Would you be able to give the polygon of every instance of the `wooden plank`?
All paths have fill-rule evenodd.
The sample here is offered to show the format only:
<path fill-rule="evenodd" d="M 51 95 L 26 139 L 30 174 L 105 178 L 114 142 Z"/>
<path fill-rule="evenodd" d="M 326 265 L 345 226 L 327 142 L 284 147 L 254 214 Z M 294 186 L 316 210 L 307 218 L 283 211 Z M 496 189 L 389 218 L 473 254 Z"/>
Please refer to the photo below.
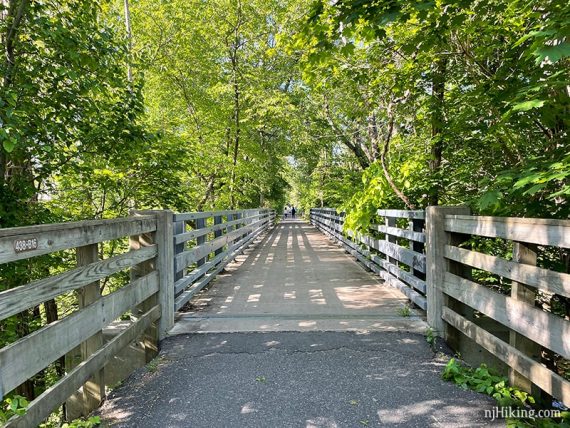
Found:
<path fill-rule="evenodd" d="M 383 217 L 401 218 L 414 219 L 425 219 L 425 211 L 421 210 L 405 210 L 383 209 L 377 210 L 377 215 Z"/>
<path fill-rule="evenodd" d="M 206 227 L 206 223 L 205 219 L 201 218 L 195 219 L 196 229 L 201 229 Z M 199 247 L 207 241 L 207 236 L 202 235 L 196 239 L 197 247 Z M 200 266 L 204 264 L 207 260 L 207 254 L 206 256 L 196 261 L 197 266 Z"/>
<path fill-rule="evenodd" d="M 186 290 L 176 297 L 175 304 L 175 310 L 177 311 L 185 305 L 194 295 L 208 284 L 215 276 L 218 273 L 231 261 L 236 257 L 239 252 L 243 250 L 246 246 L 267 229 L 267 227 L 261 226 L 249 235 L 244 238 L 240 241 L 234 244 L 226 251 L 226 255 L 219 264 L 215 267 L 213 271 L 206 274 L 199 282 L 194 284 L 187 290 Z"/>
<path fill-rule="evenodd" d="M 376 231 L 394 236 L 399 237 L 418 242 L 425 243 L 425 233 L 419 232 L 402 229 L 395 227 L 391 227 L 383 225 L 378 225 L 374 224 L 370 225 L 370 229 Z"/>
<path fill-rule="evenodd" d="M 378 244 L 386 244 L 382 246 L 384 246 L 387 250 L 392 248 L 394 252 L 398 252 L 399 247 L 397 244 L 397 237 L 387 234 L 386 233 L 384 243 L 378 240 Z M 399 260 L 400 261 L 404 261 L 399 258 L 395 258 L 391 256 L 392 251 L 381 251 L 386 255 L 386 259 L 389 263 L 393 264 L 397 264 Z M 386 217 L 385 220 L 385 226 L 391 228 L 396 228 L 396 218 Z M 379 250 L 379 247 L 373 247 Z M 398 247 L 393 249 L 393 246 Z"/>
<path fill-rule="evenodd" d="M 539 387 L 559 400 L 566 406 L 570 406 L 570 382 L 550 370 L 541 364 L 525 355 L 516 349 L 487 331 L 448 308 L 443 306 L 442 318 L 447 322 L 459 330 L 516 371 L 530 380 Z"/>
<path fill-rule="evenodd" d="M 445 232 L 444 223 L 447 214 L 464 214 L 469 212 L 469 209 L 465 207 L 445 207 L 431 206 L 426 209 L 426 286 L 427 308 L 427 322 L 437 336 L 446 337 L 446 325 L 442 320 L 442 309 L 445 303 L 445 297 L 442 292 L 441 287 L 448 267 L 444 255 L 444 250 L 449 238 Z"/>
<path fill-rule="evenodd" d="M 25 414 L 11 418 L 3 427 L 7 428 L 25 428 L 37 426 L 80 387 L 92 374 L 111 362 L 116 354 L 134 340 L 153 322 L 160 317 L 160 307 L 156 306 L 141 317 L 132 325 L 111 340 L 102 348 L 81 363 L 55 384 L 30 403 Z"/>
<path fill-rule="evenodd" d="M 132 251 L 104 260 L 64 272 L 64 273 L 29 283 L 0 293 L 0 320 L 16 314 L 49 300 L 63 293 L 77 289 L 90 283 L 131 267 L 137 264 L 154 258 L 157 254 L 157 246 L 152 246 L 136 251 Z"/>
<path fill-rule="evenodd" d="M 159 332 L 157 324 L 152 324 L 144 333 L 141 340 L 142 345 L 144 349 L 146 362 L 149 363 L 158 353 Z M 153 272 L 157 272 L 157 261 L 148 261 L 133 267 L 130 272 L 132 282 Z M 156 244 L 157 237 L 155 232 L 131 237 L 129 242 L 132 249 L 137 249 Z M 145 299 L 136 306 L 133 314 L 137 317 L 145 313 L 152 307 L 159 304 L 158 295 L 154 294 Z M 132 215 L 144 215 L 149 211 L 132 211 Z"/>
<path fill-rule="evenodd" d="M 199 219 L 204 219 L 216 216 L 217 215 L 223 216 L 240 214 L 241 215 L 249 216 L 253 214 L 258 210 L 262 214 L 270 213 L 270 209 L 253 210 L 255 209 L 249 209 L 247 210 L 234 210 L 214 211 L 200 212 L 180 213 L 174 214 L 174 222 L 183 221 L 187 221 Z"/>
<path fill-rule="evenodd" d="M 509 344 L 525 355 L 537 361 L 541 360 L 541 347 L 524 336 L 510 330 Z M 522 265 L 536 265 L 537 259 L 537 246 L 532 244 L 526 245 L 515 241 L 513 249 L 513 261 Z M 536 290 L 522 283 L 513 281 L 511 287 L 511 298 L 528 304 L 535 307 Z M 523 376 L 512 368 L 509 372 L 509 380 L 510 384 L 536 396 L 540 395 L 540 391 L 533 391 L 532 382 L 527 378 Z"/>
<path fill-rule="evenodd" d="M 391 263 L 395 263 L 399 261 L 421 272 L 426 272 L 426 256 L 412 251 L 407 248 L 401 247 L 395 243 L 389 242 L 384 240 L 380 240 L 366 236 L 362 236 L 360 239 L 361 242 L 382 253 L 389 257 Z"/>
<path fill-rule="evenodd" d="M 157 223 L 156 240 L 159 250 L 157 260 L 157 268 L 159 275 L 159 284 L 160 288 L 158 298 L 158 302 L 162 313 L 158 325 L 159 340 L 163 340 L 174 325 L 174 256 L 173 235 L 174 224 L 172 211 L 168 210 L 157 212 Z"/>
<path fill-rule="evenodd" d="M 83 386 L 81 401 L 81 412 L 83 416 L 87 416 L 90 412 L 98 407 L 104 398 L 105 392 L 105 386 L 103 368 L 98 371 L 93 372 L 91 377 L 87 380 Z M 78 295 L 79 311 L 88 306 L 97 302 L 101 297 L 101 293 L 99 281 L 95 281 L 78 290 Z M 103 346 L 103 335 L 101 329 L 97 333 L 89 337 L 85 341 L 81 343 L 81 360 L 84 361 Z M 93 244 L 83 247 L 77 248 L 76 253 L 78 267 L 98 262 L 98 244 Z"/>
<path fill-rule="evenodd" d="M 156 229 L 156 220 L 153 215 L 144 217 L 126 218 L 111 220 L 102 220 L 54 224 L 4 229 L 0 229 L 0 264 L 29 258 L 62 250 L 88 245 L 141 233 L 152 231 Z M 15 240 L 35 240 L 38 248 L 23 252 L 16 252 L 14 245 Z"/>
<path fill-rule="evenodd" d="M 447 272 L 442 285 L 442 289 L 445 293 L 479 311 L 502 324 L 566 358 L 570 358 L 570 341 L 566 339 L 570 336 L 570 322 L 507 296 L 503 296 L 476 283 Z"/>
<path fill-rule="evenodd" d="M 423 237 L 423 241 L 416 239 L 410 239 L 410 249 L 411 250 L 417 253 L 423 254 L 425 249 L 425 233 L 423 232 L 425 228 L 425 220 L 415 219 L 411 219 L 409 222 L 410 233 L 415 234 L 419 234 Z M 411 272 L 414 276 L 420 278 L 421 280 L 425 280 L 425 272 L 421 272 L 415 269 L 412 269 Z"/>
<path fill-rule="evenodd" d="M 556 246 L 566 248 L 570 248 L 570 220 L 562 220 L 527 218 L 499 217 L 478 216 L 450 215 L 445 218 L 445 228 L 447 231 L 488 237 L 493 237 L 522 242 L 532 243 L 540 245 Z"/>
<path fill-rule="evenodd" d="M 214 257 L 214 258 L 198 268 L 195 269 L 179 280 L 174 284 L 174 292 L 175 296 L 182 292 L 184 289 L 204 275 L 210 270 L 217 266 L 228 254 L 227 250 Z"/>
<path fill-rule="evenodd" d="M 174 280 L 176 281 L 183 277 L 185 273 L 185 267 L 180 265 L 181 264 L 178 260 L 178 255 L 184 252 L 185 248 L 185 243 L 175 243 L 174 248 Z M 185 229 L 185 221 L 174 221 L 174 226 L 173 224 L 174 232 L 173 230 L 174 235 L 179 235 L 184 233 Z"/>
<path fill-rule="evenodd" d="M 245 217 L 240 219 L 226 222 L 222 222 L 216 223 L 216 218 L 222 219 L 222 216 L 214 216 L 215 224 L 206 228 L 191 230 L 191 231 L 178 234 L 175 235 L 175 243 L 178 244 L 186 242 L 208 234 L 213 232 L 219 234 L 216 236 L 221 236 L 220 232 L 231 229 L 231 227 L 241 224 L 245 224 L 249 222 L 253 221 L 261 217 L 265 217 L 266 215 L 259 216 L 258 214 L 253 216 Z"/>
<path fill-rule="evenodd" d="M 174 214 L 174 222 L 182 221 L 186 221 L 195 220 L 199 218 L 209 218 L 215 215 L 228 215 L 233 214 L 239 212 L 239 210 L 227 210 L 223 211 L 214 211 L 200 212 L 178 213 Z"/>
<path fill-rule="evenodd" d="M 199 246 L 197 246 L 176 256 L 176 263 L 177 269 L 184 268 L 196 262 L 200 259 L 231 242 L 234 242 L 247 232 L 253 230 L 261 225 L 264 221 L 260 220 L 247 226 L 242 227 L 224 235 L 221 237 L 205 243 Z"/>
<path fill-rule="evenodd" d="M 214 235 L 214 239 L 218 238 L 223 235 L 223 229 L 227 230 L 227 227 L 222 228 L 224 225 L 222 216 L 218 215 L 219 216 L 214 216 L 214 227 L 213 225 L 214 231 L 213 229 Z M 221 249 L 216 250 L 214 255 L 216 256 L 223 252 L 223 248 L 219 248 Z M 217 230 L 216 227 L 220 227 Z"/>
<path fill-rule="evenodd" d="M 452 246 L 445 246 L 445 257 L 451 260 L 466 264 L 475 268 L 487 271 L 504 277 L 539 289 L 546 292 L 558 294 L 566 297 L 570 297 L 570 274 L 552 271 L 534 266 L 522 264 L 493 256 Z"/>
<path fill-rule="evenodd" d="M 411 286 L 419 292 L 425 295 L 426 291 L 426 282 L 414 276 L 409 272 L 403 270 L 397 266 L 389 263 L 385 260 L 382 259 L 374 254 L 370 255 L 371 260 L 390 273 L 397 278 L 405 282 Z"/>
<path fill-rule="evenodd" d="M 0 380 L 3 391 L 9 392 L 29 378 L 63 355 L 82 343 L 86 338 L 91 336 L 113 321 L 129 309 L 145 300 L 159 290 L 158 273 L 154 272 L 106 296 L 85 308 L 32 333 L 0 350 Z"/>

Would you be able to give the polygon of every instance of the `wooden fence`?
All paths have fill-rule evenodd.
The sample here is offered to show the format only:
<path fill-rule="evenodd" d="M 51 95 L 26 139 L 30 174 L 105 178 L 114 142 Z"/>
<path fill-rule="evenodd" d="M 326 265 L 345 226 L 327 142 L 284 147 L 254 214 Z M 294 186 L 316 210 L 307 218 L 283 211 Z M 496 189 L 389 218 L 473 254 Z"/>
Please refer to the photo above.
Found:
<path fill-rule="evenodd" d="M 341 243 L 346 250 L 371 270 L 377 273 L 389 284 L 399 289 L 415 304 L 424 310 L 427 308 L 425 275 L 426 269 L 424 249 L 425 238 L 424 229 L 424 211 L 380 210 L 377 213 L 383 224 L 371 224 L 368 234 L 357 234 L 344 229 L 344 213 L 338 213 L 335 209 L 323 208 L 321 209 L 311 209 L 310 216 L 311 223 L 326 234 Z"/>
<path fill-rule="evenodd" d="M 273 223 L 276 214 L 271 209 L 175 214 L 169 211 L 135 211 L 130 218 L 64 223 L 5 229 L 0 229 L 0 264 L 24 263 L 31 258 L 47 255 L 76 258 L 75 267 L 64 271 L 50 272 L 49 265 L 44 278 L 0 292 L 0 322 L 32 309 L 45 319 L 46 302 L 59 298 L 75 299 L 75 311 L 22 337 L 0 349 L 0 399 L 46 368 L 65 357 L 65 373 L 56 383 L 31 402 L 24 415 L 14 417 L 5 425 L 9 427 L 25 427 L 36 426 L 66 401 L 82 414 L 87 414 L 99 405 L 105 393 L 104 369 L 121 350 L 136 340 L 143 344 L 147 363 L 156 355 L 159 342 L 173 326 L 175 312 L 197 291 L 203 287 L 240 251 Z M 131 319 L 128 326 L 110 340 L 104 341 L 103 330 L 127 315 Z M 102 283 L 112 277 L 117 284 L 115 291 L 102 295 Z M 124 250 L 105 259 L 101 259 L 103 245 Z"/>
<path fill-rule="evenodd" d="M 175 277 L 174 290 L 175 302 L 174 306 L 177 311 L 183 307 L 195 294 L 209 283 L 224 267 L 229 262 L 258 236 L 272 225 L 275 220 L 275 211 L 267 209 L 185 213 L 174 215 L 174 225 L 175 233 L 174 237 L 175 249 L 174 267 Z"/>
<path fill-rule="evenodd" d="M 337 241 L 349 252 L 367 267 L 377 273 L 390 284 L 400 289 L 418 306 L 426 311 L 428 324 L 456 350 L 461 350 L 466 340 L 477 344 L 508 366 L 510 383 L 535 394 L 542 390 L 570 407 L 570 382 L 547 367 L 541 360 L 542 351 L 547 350 L 564 359 L 570 360 L 570 320 L 535 306 L 536 295 L 570 297 L 570 274 L 537 267 L 537 255 L 541 247 L 570 248 L 570 220 L 558 220 L 471 216 L 468 207 L 428 207 L 427 211 L 377 210 L 378 217 L 384 219 L 384 224 L 372 224 L 368 234 L 356 234 L 344 228 L 344 214 L 340 214 L 334 209 L 312 209 L 310 218 L 313 225 Z M 512 260 L 467 249 L 474 238 L 498 238 L 512 243 Z M 506 295 L 472 280 L 476 272 L 480 278 L 484 272 L 509 282 L 510 294 Z"/>
<path fill-rule="evenodd" d="M 427 243 L 428 323 L 452 345 L 465 338 L 475 342 L 510 367 L 510 382 L 530 392 L 533 384 L 570 407 L 570 382 L 541 363 L 541 355 L 544 348 L 566 359 L 570 359 L 570 320 L 535 306 L 536 295 L 570 297 L 570 274 L 537 267 L 537 255 L 542 247 L 570 248 L 570 221 L 562 220 L 469 216 L 464 209 L 440 207 L 428 207 L 427 212 Z M 512 260 L 467 248 L 471 238 L 499 238 L 512 244 Z M 473 281 L 474 272 L 486 272 L 510 282 L 510 294 L 506 295 Z M 507 329 L 507 336 L 501 338 L 492 327 L 489 331 L 482 327 L 493 324 L 481 322 L 485 319 L 489 319 Z"/>
<path fill-rule="evenodd" d="M 74 250 L 78 267 L 0 293 L 0 321 L 37 307 L 75 289 L 78 298 L 76 311 L 33 332 L 0 349 L 0 396 L 13 390 L 56 361 L 80 346 L 80 363 L 65 368 L 65 376 L 31 402 L 25 414 L 11 419 L 6 425 L 10 427 L 27 427 L 36 426 L 83 385 L 81 400 L 86 414 L 100 403 L 105 391 L 102 369 L 123 348 L 142 334 L 150 359 L 157 349 L 158 331 L 153 323 L 160 322 L 161 312 L 160 304 L 168 282 L 168 272 L 157 268 L 166 256 L 160 250 L 172 247 L 166 239 L 165 217 L 157 214 L 113 220 L 89 221 L 15 228 L 0 230 L 0 264 L 9 263 L 66 250 Z M 107 343 L 103 343 L 102 329 L 131 310 L 136 318 L 125 330 Z M 103 242 L 121 239 L 130 240 L 131 250 L 103 260 L 99 258 L 99 247 Z M 112 293 L 102 296 L 100 282 L 111 275 L 130 270 L 130 282 Z"/>

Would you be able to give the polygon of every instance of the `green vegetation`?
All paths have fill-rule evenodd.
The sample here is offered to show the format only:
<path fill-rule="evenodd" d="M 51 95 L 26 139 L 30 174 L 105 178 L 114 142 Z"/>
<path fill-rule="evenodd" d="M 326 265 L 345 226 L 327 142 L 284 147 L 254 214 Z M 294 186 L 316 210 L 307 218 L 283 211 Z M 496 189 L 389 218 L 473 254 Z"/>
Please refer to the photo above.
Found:
<path fill-rule="evenodd" d="M 4 399 L 2 407 L 0 407 L 0 423 L 6 423 L 12 416 L 25 414 L 29 403 L 27 399 L 18 395 Z M 96 416 L 83 419 L 83 418 L 76 419 L 72 421 L 61 424 L 59 417 L 51 418 L 49 419 L 54 419 L 41 424 L 40 428 L 50 428 L 60 426 L 63 428 L 91 428 L 99 426 L 101 422 L 100 417 Z"/>
<path fill-rule="evenodd" d="M 448 362 L 442 374 L 442 379 L 453 382 L 463 389 L 470 389 L 493 397 L 497 402 L 498 406 L 502 407 L 519 408 L 530 408 L 535 403 L 535 399 L 527 393 L 516 388 L 509 386 L 506 378 L 492 373 L 490 369 L 484 364 L 475 369 L 471 368 L 460 363 L 453 357 Z M 570 412 L 561 412 L 562 417 L 561 420 L 554 420 L 549 418 L 545 418 L 530 420 L 520 420 L 508 419 L 507 423 L 509 427 L 556 427 L 565 428 L 570 427 Z"/>
<path fill-rule="evenodd" d="M 398 310 L 399 315 L 403 317 L 410 317 L 411 313 L 411 309 L 409 305 L 407 304 Z"/>
<path fill-rule="evenodd" d="M 139 0 L 130 4 L 130 16 L 125 15 L 124 0 L 5 0 L 0 3 L 0 41 L 4 55 L 0 63 L 0 227 L 126 216 L 130 209 L 168 209 L 182 211 L 270 206 L 280 212 L 288 202 L 306 213 L 314 206 L 339 207 L 347 211 L 347 226 L 361 231 L 374 221 L 377 208 L 423 208 L 431 204 L 468 204 L 478 213 L 559 218 L 570 216 L 570 152 L 568 144 L 570 61 L 570 6 L 565 0 L 413 0 L 332 2 L 325 0 L 174 0 L 166 2 Z M 0 348 L 77 309 L 77 295 L 70 293 L 0 322 Z M 0 266 L 0 292 L 66 270 L 75 265 L 75 254 L 67 251 Z M 65 373 L 65 360 L 61 359 L 8 395 L 10 412 L 21 409 L 20 396 L 32 401 Z M 561 271 L 570 269 L 568 250 L 544 251 L 538 265 Z M 563 317 L 570 317 L 570 305 L 564 296 L 539 296 L 538 300 Z M 506 293 L 511 285 L 497 277 L 475 271 L 475 279 Z M 499 242 L 471 243 L 506 258 L 512 250 Z M 124 250 L 128 243 L 119 240 L 100 247 L 101 259 Z M 101 285 L 104 295 L 129 279 L 123 271 Z"/>
<path fill-rule="evenodd" d="M 425 333 L 425 337 L 427 342 L 433 350 L 436 342 L 436 337 L 433 329 L 432 328 L 428 328 Z"/>

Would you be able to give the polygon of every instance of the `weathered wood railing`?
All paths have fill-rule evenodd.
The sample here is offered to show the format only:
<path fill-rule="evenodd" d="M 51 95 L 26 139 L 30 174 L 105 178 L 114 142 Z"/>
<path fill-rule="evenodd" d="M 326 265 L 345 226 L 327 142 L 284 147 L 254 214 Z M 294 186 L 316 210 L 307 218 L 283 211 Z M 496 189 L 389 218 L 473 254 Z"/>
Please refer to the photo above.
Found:
<path fill-rule="evenodd" d="M 268 209 L 255 209 L 253 210 L 240 210 L 209 212 L 200 212 L 176 214 L 174 218 L 175 268 L 175 282 L 174 286 L 175 304 L 175 311 L 181 309 L 195 294 L 209 283 L 231 260 L 257 237 L 275 222 L 275 211 Z"/>
<path fill-rule="evenodd" d="M 16 388 L 60 358 L 80 347 L 79 362 L 65 368 L 66 374 L 56 383 L 31 402 L 25 415 L 9 420 L 7 427 L 35 427 L 54 410 L 83 386 L 82 393 L 76 396 L 86 414 L 100 403 L 105 391 L 102 370 L 120 350 L 141 335 L 145 336 L 144 344 L 150 359 L 156 350 L 159 330 L 152 323 L 160 322 L 161 314 L 160 302 L 168 287 L 168 273 L 159 267 L 162 260 L 161 250 L 172 245 L 166 238 L 164 218 L 157 214 L 112 220 L 88 221 L 15 228 L 0 230 L 0 264 L 15 262 L 64 250 L 75 250 L 77 267 L 0 293 L 0 321 L 34 308 L 71 291 L 77 291 L 77 310 L 68 315 L 16 340 L 0 350 L 0 391 L 2 396 Z M 102 330 L 131 310 L 135 318 L 131 325 L 107 343 L 103 342 Z M 110 294 L 102 295 L 99 281 L 123 271 L 131 271 L 131 281 Z M 99 259 L 99 247 L 102 243 L 122 239 L 122 247 L 127 247 L 130 239 L 131 250 L 103 260 Z"/>
<path fill-rule="evenodd" d="M 570 274 L 537 267 L 537 255 L 541 247 L 570 248 L 570 221 L 563 220 L 489 217 L 471 216 L 468 207 L 428 207 L 425 216 L 423 211 L 378 210 L 378 216 L 385 218 L 385 224 L 371 225 L 370 234 L 358 235 L 344 228 L 344 216 L 333 209 L 312 209 L 310 218 L 313 225 L 340 243 L 349 252 L 367 267 L 377 273 L 390 284 L 400 289 L 417 305 L 426 311 L 428 324 L 457 351 L 464 349 L 467 340 L 480 346 L 508 366 L 511 383 L 529 392 L 543 391 L 570 407 L 570 382 L 541 363 L 542 350 L 549 350 L 566 360 L 570 359 L 570 321 L 534 305 L 538 294 L 570 298 Z M 467 242 L 474 237 L 497 238 L 512 242 L 512 260 L 467 249 Z M 510 283 L 510 295 L 502 294 L 473 280 L 474 270 L 497 276 Z M 403 239 L 408 240 L 409 245 L 402 246 Z M 406 220 L 408 228 L 401 227 Z M 463 354 L 469 362 L 471 356 Z"/>
<path fill-rule="evenodd" d="M 425 275 L 426 268 L 424 250 L 425 235 L 423 231 L 424 227 L 424 211 L 382 210 L 377 210 L 378 217 L 382 219 L 384 224 L 372 224 L 368 234 L 356 234 L 349 230 L 344 230 L 344 213 L 337 213 L 336 209 L 323 208 L 321 209 L 311 209 L 310 215 L 311 223 L 325 233 L 341 243 L 344 248 L 371 270 L 377 273 L 389 284 L 399 289 L 415 304 L 426 311 L 427 303 L 425 295 L 426 290 Z"/>
<path fill-rule="evenodd" d="M 112 364 L 118 353 L 135 341 L 143 347 L 147 363 L 156 355 L 159 340 L 165 336 L 174 323 L 174 313 L 196 292 L 207 284 L 225 265 L 274 222 L 275 212 L 271 210 L 251 210 L 174 214 L 170 211 L 136 211 L 128 218 L 43 225 L 6 229 L 0 229 L 0 265 L 11 266 L 42 255 L 55 254 L 76 257 L 75 267 L 63 272 L 60 265 L 52 273 L 46 264 L 46 277 L 0 292 L 0 324 L 29 310 L 33 310 L 36 318 L 46 312 L 46 303 L 58 299 L 75 299 L 75 311 L 57 320 L 48 321 L 43 327 L 19 338 L 0 349 L 0 399 L 12 392 L 35 375 L 65 357 L 65 367 L 58 381 L 30 403 L 25 414 L 11 419 L 6 427 L 27 427 L 36 426 L 62 404 L 67 402 L 67 411 L 73 410 L 73 417 L 88 413 L 99 405 L 105 393 L 105 366 Z M 129 321 L 119 334 L 105 341 L 103 331 L 128 315 Z M 115 248 L 112 256 L 101 260 L 103 246 Z M 105 281 L 114 281 L 113 293 L 101 285 Z"/>
<path fill-rule="evenodd" d="M 570 407 L 570 382 L 540 363 L 542 348 L 547 349 L 566 359 L 570 359 L 570 321 L 540 308 L 535 305 L 537 293 L 570 297 L 570 274 L 537 267 L 537 255 L 542 247 L 570 248 L 570 221 L 526 218 L 478 217 L 444 207 L 428 207 L 427 212 L 427 241 L 428 323 L 440 334 L 453 344 L 466 337 L 475 342 L 510 367 L 510 382 L 530 392 L 532 383 Z M 512 242 L 512 260 L 468 249 L 462 243 L 473 237 L 498 238 Z M 490 273 L 511 282 L 510 295 L 501 294 L 472 280 L 473 269 Z M 499 322 L 507 331 L 506 337 L 498 337 L 497 331 L 487 331 L 484 326 Z M 484 323 L 484 318 L 493 321 Z"/>

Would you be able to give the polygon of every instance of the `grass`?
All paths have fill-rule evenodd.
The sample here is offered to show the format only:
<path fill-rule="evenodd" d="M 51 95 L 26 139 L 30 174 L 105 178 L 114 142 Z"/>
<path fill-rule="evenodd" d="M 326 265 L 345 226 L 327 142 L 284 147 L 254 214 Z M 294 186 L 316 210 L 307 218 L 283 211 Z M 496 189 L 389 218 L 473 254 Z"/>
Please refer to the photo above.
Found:
<path fill-rule="evenodd" d="M 411 314 L 411 309 L 409 305 L 406 305 L 404 306 L 398 310 L 399 315 L 403 317 L 409 317 Z"/>

